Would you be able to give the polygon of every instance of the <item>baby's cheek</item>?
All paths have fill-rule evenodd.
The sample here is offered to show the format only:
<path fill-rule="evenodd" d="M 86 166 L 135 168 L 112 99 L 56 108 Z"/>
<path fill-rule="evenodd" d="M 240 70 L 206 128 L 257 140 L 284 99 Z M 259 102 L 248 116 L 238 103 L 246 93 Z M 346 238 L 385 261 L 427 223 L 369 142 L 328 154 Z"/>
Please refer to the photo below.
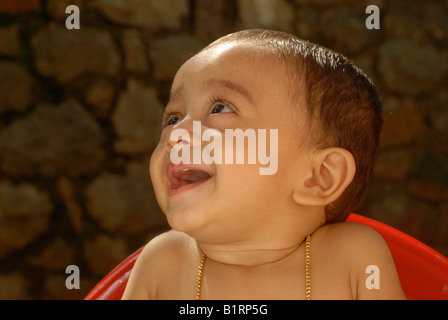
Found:
<path fill-rule="evenodd" d="M 160 143 L 155 149 L 152 155 L 151 156 L 149 166 L 149 170 L 151 181 L 153 185 L 155 193 L 156 191 L 157 193 L 162 185 L 163 177 L 165 173 L 164 166 L 163 147 L 163 143 Z"/>
<path fill-rule="evenodd" d="M 164 128 L 161 133 L 159 143 L 160 144 L 164 143 L 168 139 L 171 131 L 167 129 L 169 128 Z"/>

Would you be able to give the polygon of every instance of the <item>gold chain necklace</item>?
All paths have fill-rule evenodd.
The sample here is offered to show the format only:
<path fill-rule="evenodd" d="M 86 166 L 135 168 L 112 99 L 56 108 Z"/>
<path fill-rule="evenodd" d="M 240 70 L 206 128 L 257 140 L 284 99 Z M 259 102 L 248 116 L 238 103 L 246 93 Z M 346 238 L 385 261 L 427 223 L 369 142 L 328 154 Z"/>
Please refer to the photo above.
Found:
<path fill-rule="evenodd" d="M 206 259 L 206 255 L 204 254 L 202 254 L 202 256 L 200 264 L 198 268 L 197 278 L 196 285 L 196 300 L 200 300 L 201 290 L 202 276 L 204 264 Z"/>
<path fill-rule="evenodd" d="M 307 234 L 305 245 L 305 269 L 306 289 L 306 300 L 311 300 L 311 283 L 310 256 L 310 252 L 311 236 Z"/>
<path fill-rule="evenodd" d="M 311 286 L 310 253 L 311 236 L 307 234 L 305 245 L 305 269 L 306 291 L 306 300 L 311 300 Z M 196 284 L 196 294 L 195 299 L 200 301 L 201 291 L 202 277 L 205 263 L 206 259 L 206 255 L 202 253 L 200 264 L 198 268 Z"/>

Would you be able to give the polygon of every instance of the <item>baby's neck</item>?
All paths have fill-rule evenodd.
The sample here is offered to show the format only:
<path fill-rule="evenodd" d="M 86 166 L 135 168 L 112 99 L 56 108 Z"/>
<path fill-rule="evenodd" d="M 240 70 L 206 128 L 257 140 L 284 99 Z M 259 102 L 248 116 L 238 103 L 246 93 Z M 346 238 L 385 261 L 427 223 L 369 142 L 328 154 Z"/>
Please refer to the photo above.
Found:
<path fill-rule="evenodd" d="M 263 248 L 252 245 L 232 244 L 219 245 L 215 244 L 198 243 L 199 249 L 207 256 L 207 260 L 212 260 L 216 262 L 228 265 L 251 267 L 266 265 L 280 261 L 295 252 L 300 246 L 304 245 L 305 239 L 301 239 L 296 242 L 289 245 L 269 248 L 265 247 Z"/>
<path fill-rule="evenodd" d="M 243 232 L 224 232 L 218 233 L 214 230 L 201 229 L 198 232 L 189 234 L 195 240 L 199 250 L 207 256 L 207 260 L 212 260 L 216 262 L 228 265 L 243 266 L 247 267 L 265 265 L 271 264 L 282 260 L 289 256 L 300 248 L 304 246 L 307 235 L 312 234 L 324 224 L 323 213 L 321 215 L 318 207 L 315 212 L 308 210 L 306 215 L 297 215 L 297 219 L 289 219 L 287 223 L 282 223 L 268 227 L 248 229 Z"/>

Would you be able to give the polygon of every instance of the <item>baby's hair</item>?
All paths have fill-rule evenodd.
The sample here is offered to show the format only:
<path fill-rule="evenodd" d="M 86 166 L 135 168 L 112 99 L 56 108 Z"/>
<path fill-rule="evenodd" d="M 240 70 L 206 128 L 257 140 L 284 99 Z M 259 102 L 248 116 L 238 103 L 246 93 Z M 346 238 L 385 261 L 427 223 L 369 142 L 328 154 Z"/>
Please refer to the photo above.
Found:
<path fill-rule="evenodd" d="M 328 223 L 344 221 L 349 213 L 354 210 L 360 199 L 365 188 L 373 166 L 374 155 L 378 147 L 382 125 L 382 104 L 375 87 L 370 79 L 344 56 L 321 46 L 302 40 L 295 36 L 284 32 L 256 29 L 233 33 L 217 40 L 204 49 L 205 50 L 223 43 L 238 41 L 247 42 L 265 49 L 288 63 L 288 69 L 292 76 L 291 97 L 295 106 L 300 106 L 300 96 L 305 96 L 305 101 L 315 148 L 339 147 L 347 150 L 352 153 L 356 164 L 356 172 L 352 182 L 338 199 L 326 207 L 326 219 Z"/>

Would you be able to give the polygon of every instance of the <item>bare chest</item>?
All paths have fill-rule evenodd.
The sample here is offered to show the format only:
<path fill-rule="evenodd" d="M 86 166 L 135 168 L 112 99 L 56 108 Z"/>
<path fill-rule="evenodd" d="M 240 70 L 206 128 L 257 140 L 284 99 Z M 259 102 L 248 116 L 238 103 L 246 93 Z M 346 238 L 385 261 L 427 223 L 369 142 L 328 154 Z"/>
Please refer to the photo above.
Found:
<path fill-rule="evenodd" d="M 225 265 L 221 265 L 206 259 L 203 264 L 199 263 L 194 267 L 190 266 L 185 268 L 180 267 L 178 272 L 167 277 L 160 283 L 157 291 L 158 299 L 194 299 L 198 297 L 203 300 L 304 300 L 308 298 L 313 299 L 353 299 L 348 273 L 337 264 L 333 265 L 328 261 L 317 256 L 307 264 L 306 256 L 302 254 L 285 262 L 261 268 L 242 268 Z"/>

